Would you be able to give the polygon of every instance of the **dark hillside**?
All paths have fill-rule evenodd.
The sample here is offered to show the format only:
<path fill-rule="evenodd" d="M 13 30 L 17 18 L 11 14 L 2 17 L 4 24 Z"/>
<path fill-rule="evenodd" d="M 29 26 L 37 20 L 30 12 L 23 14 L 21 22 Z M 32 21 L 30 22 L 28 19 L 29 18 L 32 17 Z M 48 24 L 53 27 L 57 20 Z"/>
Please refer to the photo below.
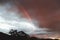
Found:
<path fill-rule="evenodd" d="M 21 36 L 21 35 L 8 35 L 0 32 L 0 40 L 53 40 L 53 39 L 38 39 L 38 38 L 33 37 L 32 38 L 28 36 L 27 34 L 24 34 L 25 36 Z M 23 34 L 23 33 L 22 34 Z"/>

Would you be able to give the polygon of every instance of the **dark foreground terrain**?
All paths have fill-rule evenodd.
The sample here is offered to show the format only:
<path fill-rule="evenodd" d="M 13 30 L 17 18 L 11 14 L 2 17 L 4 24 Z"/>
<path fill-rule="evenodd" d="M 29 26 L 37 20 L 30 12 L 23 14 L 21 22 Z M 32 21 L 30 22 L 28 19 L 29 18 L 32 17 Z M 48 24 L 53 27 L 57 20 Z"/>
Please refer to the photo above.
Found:
<path fill-rule="evenodd" d="M 23 34 L 20 35 L 15 35 L 17 34 L 13 35 L 8 35 L 0 32 L 0 40 L 54 40 L 52 39 L 40 39 L 36 38 L 27 36 L 29 35 L 24 34 L 26 36 L 20 36 Z M 57 40 L 57 39 L 56 38 L 56 40 Z"/>

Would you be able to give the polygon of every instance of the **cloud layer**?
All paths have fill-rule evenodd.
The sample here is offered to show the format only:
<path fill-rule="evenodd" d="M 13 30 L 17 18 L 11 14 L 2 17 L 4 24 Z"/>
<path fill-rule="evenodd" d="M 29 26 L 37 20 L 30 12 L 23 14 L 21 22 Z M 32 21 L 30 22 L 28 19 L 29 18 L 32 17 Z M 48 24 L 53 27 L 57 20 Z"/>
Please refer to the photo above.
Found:
<path fill-rule="evenodd" d="M 2 32 L 7 34 L 9 34 L 9 32 L 11 29 L 18 30 L 18 31 L 24 31 L 26 33 L 30 35 L 30 34 L 40 34 L 41 33 L 42 34 L 42 33 L 49 33 L 46 31 L 47 29 L 44 28 L 39 28 L 34 25 L 33 22 L 29 22 L 28 19 L 24 18 L 17 14 L 18 13 L 18 10 L 16 8 L 13 8 L 13 6 L 11 4 L 7 3 L 3 5 L 0 5 L 0 32 Z M 12 8 L 13 8 L 13 9 Z M 12 10 L 11 9 L 12 9 Z"/>

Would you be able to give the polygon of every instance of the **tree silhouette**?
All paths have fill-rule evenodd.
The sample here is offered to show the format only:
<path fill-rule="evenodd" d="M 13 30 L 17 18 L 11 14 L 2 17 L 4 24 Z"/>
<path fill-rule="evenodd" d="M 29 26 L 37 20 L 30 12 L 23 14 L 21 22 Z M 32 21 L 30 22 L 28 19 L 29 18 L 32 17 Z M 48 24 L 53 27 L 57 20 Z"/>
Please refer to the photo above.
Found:
<path fill-rule="evenodd" d="M 18 33 L 17 30 L 15 30 L 11 29 L 9 33 L 9 34 L 17 36 Z"/>

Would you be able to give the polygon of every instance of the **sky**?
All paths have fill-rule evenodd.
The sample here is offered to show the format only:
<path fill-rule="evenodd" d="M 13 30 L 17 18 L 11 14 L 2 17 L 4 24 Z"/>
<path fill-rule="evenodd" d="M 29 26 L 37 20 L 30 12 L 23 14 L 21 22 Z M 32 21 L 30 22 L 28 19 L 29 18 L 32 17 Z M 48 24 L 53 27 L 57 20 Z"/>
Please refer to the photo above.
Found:
<path fill-rule="evenodd" d="M 60 27 L 59 26 L 60 26 L 60 0 L 19 0 L 19 4 L 21 4 L 25 8 L 25 10 L 27 10 L 27 11 L 31 17 L 32 19 L 36 19 L 39 22 L 40 27 L 45 27 L 51 29 L 52 31 L 58 31 L 58 32 L 60 31 Z M 20 6 L 20 5 L 19 6 Z"/>
<path fill-rule="evenodd" d="M 59 0 L 18 0 L 18 1 L 16 1 L 16 5 L 8 2 L 3 4 L 0 4 L 0 25 L 1 27 L 0 28 L 2 29 L 0 31 L 4 32 L 5 33 L 9 34 L 8 32 L 10 31 L 10 29 L 14 28 L 13 29 L 17 29 L 18 31 L 20 31 L 20 29 L 27 33 L 27 34 L 31 34 L 32 33 L 32 34 L 35 34 L 36 33 L 36 34 L 45 34 L 45 33 L 49 33 L 51 30 L 52 32 L 56 32 L 56 33 L 52 33 L 57 35 L 56 33 L 59 33 L 60 32 L 60 1 Z M 49 32 L 46 31 L 49 29 Z M 30 25 L 29 27 L 28 25 Z M 16 26 L 18 26 L 17 28 Z M 27 29 L 28 31 L 26 31 Z M 50 34 L 49 36 L 51 36 Z M 29 24 L 27 25 L 27 24 Z M 19 29 L 19 28 L 21 28 Z M 23 30 L 23 29 L 25 29 Z M 36 23 L 37 22 L 37 23 Z M 23 25 L 24 25 L 24 26 Z M 8 27 L 9 26 L 9 27 Z M 29 30 L 28 30 L 29 29 Z M 38 30 L 37 30 L 38 29 Z M 7 31 L 8 30 L 8 31 Z M 25 31 L 24 30 L 25 30 Z M 39 36 L 38 37 L 39 37 Z"/>
<path fill-rule="evenodd" d="M 37 20 L 39 24 L 39 27 L 51 29 L 50 31 L 51 31 L 55 32 L 59 34 L 60 32 L 60 0 L 19 0 L 18 3 L 20 7 L 20 4 L 23 6 L 30 16 L 31 18 Z M 55 33 L 54 32 L 54 34 L 55 34 Z"/>
<path fill-rule="evenodd" d="M 39 28 L 36 23 L 36 26 L 34 22 L 33 24 L 33 21 L 28 22 L 30 21 L 26 18 L 22 17 L 22 13 L 19 11 L 17 11 L 19 10 L 15 7 L 16 6 L 10 3 L 6 3 L 4 4 L 0 4 L 0 32 L 2 32 L 8 34 L 9 34 L 9 32 L 11 29 L 19 31 L 23 31 L 29 35 L 36 34 L 41 34 L 39 33 L 43 34 L 42 33 L 44 34 L 49 32 L 46 31 L 44 31 L 49 29 L 45 28 Z M 20 14 L 19 15 L 19 13 L 20 13 Z"/>

